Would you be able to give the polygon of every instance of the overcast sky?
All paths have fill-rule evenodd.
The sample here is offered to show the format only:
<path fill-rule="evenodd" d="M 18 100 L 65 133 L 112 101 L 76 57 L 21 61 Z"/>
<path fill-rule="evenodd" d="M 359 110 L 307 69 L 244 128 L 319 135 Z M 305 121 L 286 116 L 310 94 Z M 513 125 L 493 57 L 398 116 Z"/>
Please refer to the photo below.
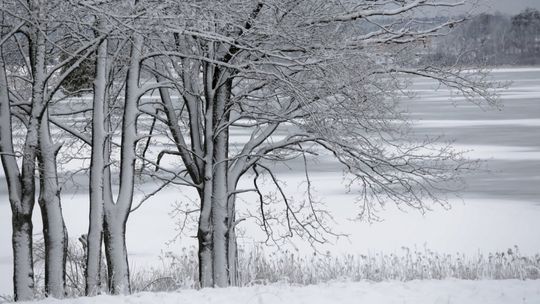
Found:
<path fill-rule="evenodd" d="M 535 8 L 540 10 L 540 0 L 480 0 L 481 4 L 481 10 L 486 10 L 492 12 L 498 11 L 505 14 L 514 14 L 519 12 L 529 7 L 531 8 Z"/>

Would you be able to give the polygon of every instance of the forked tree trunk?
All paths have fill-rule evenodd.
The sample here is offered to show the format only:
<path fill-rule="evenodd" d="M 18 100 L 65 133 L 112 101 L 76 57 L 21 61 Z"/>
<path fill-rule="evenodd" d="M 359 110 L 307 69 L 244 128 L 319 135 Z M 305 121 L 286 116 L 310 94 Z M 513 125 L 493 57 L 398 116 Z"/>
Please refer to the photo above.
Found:
<path fill-rule="evenodd" d="M 23 178 L 23 196 L 28 192 L 27 201 L 34 203 L 35 173 L 35 161 L 37 156 L 40 164 L 40 196 L 39 200 L 43 215 L 45 246 L 46 255 L 45 260 L 46 294 L 60 298 L 64 296 L 65 258 L 67 242 L 66 231 L 61 211 L 58 186 L 55 149 L 52 143 L 49 128 L 47 107 L 45 96 L 47 79 L 46 64 L 47 49 L 46 42 L 46 29 L 32 28 L 29 37 L 29 50 L 33 81 L 32 85 L 31 110 L 25 144 L 25 154 L 23 160 L 23 168 L 22 172 Z M 40 19 L 45 16 L 43 3 L 32 3 L 32 9 Z"/>
<path fill-rule="evenodd" d="M 12 225 L 13 229 L 12 242 L 14 261 L 14 295 L 16 301 L 33 299 L 34 293 L 34 273 L 33 269 L 32 238 L 33 231 L 32 216 L 33 208 L 35 204 L 35 182 L 36 156 L 39 121 L 32 115 L 27 130 L 27 134 L 23 150 L 22 171 L 21 183 L 22 189 L 21 191 L 22 197 L 20 205 L 12 205 Z"/>
<path fill-rule="evenodd" d="M 126 82 L 124 112 L 123 110 L 120 173 L 120 184 L 118 196 L 116 203 L 105 193 L 104 212 L 104 237 L 109 279 L 109 291 L 114 294 L 129 294 L 131 291 L 129 275 L 129 267 L 125 236 L 126 230 L 126 224 L 132 204 L 135 179 L 135 168 L 136 156 L 135 151 L 137 140 L 137 131 L 138 103 L 141 92 L 139 86 L 140 68 L 144 39 L 140 33 L 133 33 L 132 40 L 130 62 Z M 110 188 L 110 178 L 109 184 L 104 187 Z"/>
<path fill-rule="evenodd" d="M 39 203 L 41 211 L 43 224 L 43 233 L 45 244 L 45 292 L 47 296 L 51 296 L 57 298 L 63 298 L 65 295 L 65 270 L 68 240 L 67 231 L 63 218 L 60 200 L 60 189 L 58 183 L 58 179 L 56 161 L 56 156 L 57 148 L 53 145 L 49 128 L 48 110 L 45 110 L 41 121 L 39 135 L 39 151 L 38 155 L 39 163 L 40 188 Z"/>
<path fill-rule="evenodd" d="M 8 85 L 2 51 L 0 45 L 0 155 L 7 183 L 10 203 L 12 212 L 12 237 L 13 259 L 13 277 L 14 295 L 15 301 L 31 300 L 34 295 L 34 280 L 32 246 L 32 227 L 33 193 L 32 189 L 25 189 L 27 193 L 23 193 L 23 189 L 22 180 L 13 147 L 11 115 L 9 101 Z"/>

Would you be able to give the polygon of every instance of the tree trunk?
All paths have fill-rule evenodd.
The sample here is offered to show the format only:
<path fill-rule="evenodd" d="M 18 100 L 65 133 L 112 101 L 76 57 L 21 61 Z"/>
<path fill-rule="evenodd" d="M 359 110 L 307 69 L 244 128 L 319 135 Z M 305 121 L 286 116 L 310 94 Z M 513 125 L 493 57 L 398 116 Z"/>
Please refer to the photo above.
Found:
<path fill-rule="evenodd" d="M 33 265 L 32 242 L 33 242 L 32 233 L 33 226 L 32 224 L 31 213 L 24 212 L 22 213 L 13 212 L 12 219 L 12 241 L 14 264 L 13 273 L 14 293 L 15 301 L 25 301 L 32 300 L 34 296 L 34 276 Z"/>
<path fill-rule="evenodd" d="M 35 202 L 35 181 L 36 155 L 38 140 L 38 132 L 39 122 L 33 115 L 30 119 L 25 140 L 25 144 L 23 149 L 22 170 L 21 184 L 22 188 L 22 198 L 20 206 L 12 206 L 13 220 L 13 238 L 14 264 L 14 280 L 15 296 L 16 300 L 27 300 L 32 299 L 34 294 L 33 290 L 34 286 L 33 269 L 32 239 L 33 227 L 31 218 Z"/>
<path fill-rule="evenodd" d="M 120 164 L 120 186 L 117 200 L 114 204 L 110 192 L 110 180 L 108 170 L 105 171 L 105 180 L 107 184 L 104 188 L 104 237 L 109 279 L 109 291 L 114 294 L 129 294 L 131 291 L 129 275 L 129 267 L 125 236 L 126 224 L 132 204 L 135 178 L 135 171 L 137 132 L 138 102 L 141 94 L 139 86 L 141 55 L 144 39 L 139 33 L 133 33 L 129 68 L 127 74 L 125 94 L 125 100 L 122 123 L 121 159 Z M 105 157 L 109 158 L 107 150 Z"/>
<path fill-rule="evenodd" d="M 103 214 L 105 194 L 104 188 L 105 178 L 105 166 L 109 155 L 108 150 L 110 147 L 106 142 L 107 135 L 106 130 L 108 111 L 108 107 L 106 102 L 107 60 L 107 40 L 104 40 L 97 50 L 96 70 L 96 74 L 94 82 L 94 92 L 92 126 L 92 144 L 90 174 L 90 204 L 86 267 L 85 278 L 86 282 L 85 291 L 86 295 L 91 296 L 98 294 L 101 289 L 101 263 L 102 259 L 101 250 L 103 239 Z"/>
<path fill-rule="evenodd" d="M 15 301 L 31 300 L 34 295 L 34 280 L 32 246 L 32 231 L 33 227 L 32 223 L 33 199 L 32 201 L 33 193 L 32 189 L 24 189 L 28 192 L 23 196 L 23 186 L 13 147 L 12 134 L 12 127 L 7 78 L 5 72 L 5 68 L 1 46 L 0 47 L 0 156 L 5 174 L 8 188 L 9 197 L 12 213 L 12 233 L 13 263 L 13 277 L 14 295 Z"/>
<path fill-rule="evenodd" d="M 212 125 L 212 118 L 210 113 L 207 113 L 205 135 L 206 140 L 205 147 L 205 154 L 204 175 L 203 188 L 200 192 L 201 204 L 201 208 L 198 226 L 198 231 L 197 235 L 199 248 L 198 247 L 199 267 L 199 280 L 201 288 L 213 287 L 213 258 L 212 227 L 212 216 L 213 172 L 213 143 L 211 130 L 208 130 L 208 125 Z M 207 107 L 207 112 L 210 111 Z"/>
<path fill-rule="evenodd" d="M 47 296 L 51 296 L 57 298 L 63 298 L 65 295 L 65 270 L 67 251 L 67 243 L 68 241 L 67 232 L 62 213 L 56 163 L 56 147 L 53 145 L 49 128 L 48 110 L 45 110 L 40 126 L 39 139 L 39 145 L 40 149 L 38 154 L 40 179 L 40 189 L 39 204 L 41 209 L 43 225 L 43 234 L 45 242 L 45 292 Z"/>
<path fill-rule="evenodd" d="M 203 186 L 200 191 L 201 203 L 201 208 L 198 226 L 198 233 L 197 233 L 199 248 L 198 247 L 199 267 L 199 280 L 201 288 L 213 287 L 213 265 L 212 222 L 213 166 L 213 152 L 214 148 L 213 133 L 213 116 L 214 108 L 212 87 L 213 69 L 211 65 L 207 64 L 204 66 L 205 96 L 206 104 L 204 122 L 205 120 L 204 137 L 204 167 Z"/>
<path fill-rule="evenodd" d="M 12 235 L 13 261 L 13 281 L 15 301 L 31 300 L 34 295 L 34 279 L 32 243 L 33 239 L 33 234 L 32 214 L 35 202 L 35 163 L 37 144 L 37 131 L 39 124 L 35 114 L 29 119 L 23 152 L 22 165 L 22 176 L 20 173 L 15 156 L 12 138 L 12 125 L 9 98 L 9 92 L 3 57 L 0 46 L 0 147 L 1 157 L 7 182 L 12 214 Z M 36 113 L 37 109 L 33 105 L 32 114 Z"/>
<path fill-rule="evenodd" d="M 214 137 L 214 166 L 213 187 L 212 210 L 213 238 L 213 262 L 214 284 L 217 287 L 225 287 L 229 285 L 228 245 L 227 239 L 228 233 L 228 192 L 227 181 L 228 159 L 228 118 L 227 109 L 230 97 L 230 83 L 227 79 L 218 89 L 215 97 L 214 118 L 214 128 L 215 132 Z"/>
<path fill-rule="evenodd" d="M 56 151 L 51 139 L 48 120 L 47 102 L 45 97 L 47 77 L 46 68 L 46 57 L 47 51 L 45 34 L 47 29 L 33 28 L 29 36 L 29 53 L 32 71 L 32 106 L 26 140 L 22 174 L 23 196 L 26 196 L 29 204 L 34 202 L 35 182 L 35 160 L 37 155 L 40 165 L 40 196 L 39 200 L 43 215 L 43 222 L 46 258 L 45 256 L 45 288 L 46 293 L 59 298 L 64 297 L 65 285 L 65 260 L 67 241 L 66 231 L 61 211 L 56 163 Z M 31 8 L 39 18 L 44 17 L 44 6 L 40 4 Z"/>
<path fill-rule="evenodd" d="M 131 293 L 129 268 L 126 243 L 125 239 L 126 225 L 127 217 L 123 218 L 115 214 L 105 213 L 104 235 L 105 249 L 107 261 L 108 273 L 108 281 L 109 289 L 112 294 L 123 294 L 123 295 Z"/>
<path fill-rule="evenodd" d="M 234 194 L 230 195 L 236 188 L 236 184 L 233 188 L 229 183 L 228 192 L 228 196 L 229 194 L 227 209 L 228 214 L 227 233 L 227 253 L 229 272 L 229 286 L 238 286 L 238 252 L 236 235 L 235 230 L 236 225 L 235 210 L 235 201 L 236 197 Z"/>
<path fill-rule="evenodd" d="M 228 270 L 228 255 L 227 228 L 228 224 L 227 213 L 227 202 L 226 163 L 224 156 L 227 153 L 223 151 L 224 146 L 219 142 L 224 139 L 217 139 L 216 143 L 219 147 L 215 148 L 216 163 L 214 172 L 213 183 L 212 213 L 213 235 L 213 273 L 214 285 L 217 287 L 225 287 L 229 285 Z"/>
<path fill-rule="evenodd" d="M 211 214 L 212 194 L 212 178 L 205 180 L 201 198 L 201 210 L 198 225 L 198 231 L 197 235 L 198 239 L 199 277 L 200 287 L 202 288 L 213 287 L 213 254 Z"/>

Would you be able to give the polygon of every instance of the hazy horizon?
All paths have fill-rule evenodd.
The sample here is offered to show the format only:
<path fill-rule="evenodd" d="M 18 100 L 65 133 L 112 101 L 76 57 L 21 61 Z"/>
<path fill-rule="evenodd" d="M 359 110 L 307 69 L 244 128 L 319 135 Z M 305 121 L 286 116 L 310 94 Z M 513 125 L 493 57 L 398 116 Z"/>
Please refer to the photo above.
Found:
<path fill-rule="evenodd" d="M 504 0 L 479 0 L 479 6 L 480 12 L 499 12 L 505 14 L 515 14 L 520 12 L 527 8 L 531 8 L 540 9 L 540 0 L 516 0 L 512 1 Z"/>

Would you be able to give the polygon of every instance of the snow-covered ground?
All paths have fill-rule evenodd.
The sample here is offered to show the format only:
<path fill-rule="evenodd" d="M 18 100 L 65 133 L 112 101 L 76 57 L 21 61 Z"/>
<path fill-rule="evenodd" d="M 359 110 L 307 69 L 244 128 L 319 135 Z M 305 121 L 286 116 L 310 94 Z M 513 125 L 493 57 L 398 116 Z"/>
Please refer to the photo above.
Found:
<path fill-rule="evenodd" d="M 86 297 L 61 301 L 52 299 L 44 300 L 30 303 L 43 304 L 63 303 L 82 304 L 152 304 L 156 303 L 163 304 L 191 303 L 204 304 L 327 304 L 355 304 L 359 303 L 374 304 L 533 304 L 540 303 L 540 284 L 536 281 L 518 281 L 514 280 L 498 281 L 473 281 L 451 280 L 438 281 L 424 280 L 424 281 L 396 282 L 383 282 L 377 283 L 365 282 L 353 283 L 337 282 L 319 285 L 298 287 L 285 284 L 279 284 L 268 286 L 257 286 L 240 288 L 189 290 L 185 290 L 169 293 L 141 293 L 128 296 L 115 297 L 111 296 Z"/>
<path fill-rule="evenodd" d="M 320 248 L 325 251 L 356 254 L 371 252 L 400 253 L 403 247 L 425 247 L 443 253 L 461 252 L 467 254 L 503 251 L 517 244 L 524 255 L 540 253 L 540 97 L 540 68 L 496 70 L 496 79 L 515 81 L 510 89 L 502 94 L 504 108 L 500 110 L 481 109 L 471 104 L 459 101 L 455 104 L 449 100 L 449 92 L 444 90 L 433 91 L 433 82 L 419 82 L 414 85 L 419 97 L 405 102 L 413 118 L 420 120 L 414 129 L 421 135 L 446 135 L 448 139 L 456 139 L 456 146 L 462 150 L 470 150 L 470 156 L 485 159 L 491 172 L 478 172 L 466 178 L 470 187 L 464 191 L 462 200 L 452 200 L 450 211 L 435 205 L 432 212 L 422 215 L 415 211 L 402 212 L 391 206 L 379 213 L 384 222 L 362 223 L 347 220 L 356 216 L 358 209 L 354 204 L 355 193 L 347 194 L 342 183 L 343 179 L 339 166 L 328 158 L 323 158 L 313 163 L 314 172 L 311 177 L 319 199 L 326 202 L 336 219 L 336 232 L 348 233 L 349 237 Z M 401 292 L 415 294 L 417 299 L 431 296 L 438 297 L 424 303 L 454 303 L 539 303 L 537 282 L 471 282 L 452 281 L 448 282 L 435 282 L 335 284 L 329 291 L 320 290 L 319 298 L 332 297 L 341 297 L 351 287 L 350 303 L 358 303 L 357 298 L 365 293 L 365 303 L 423 303 L 414 301 L 406 302 L 394 300 Z M 181 247 L 196 245 L 193 234 L 184 235 L 170 243 L 176 234 L 175 221 L 170 215 L 174 202 L 189 202 L 194 192 L 169 187 L 132 214 L 128 222 L 127 238 L 131 264 L 135 271 L 161 262 L 159 256 L 164 251 L 179 251 Z M 0 172 L 0 294 L 11 294 L 12 265 L 10 210 L 2 172 Z M 242 299 L 241 303 L 258 303 L 258 294 L 266 304 L 280 287 L 275 286 L 226 291 L 186 291 L 171 295 L 154 295 L 162 302 L 181 302 L 183 295 L 224 303 L 225 299 L 217 296 L 230 291 L 232 299 Z M 69 234 L 74 239 L 88 230 L 88 198 L 86 190 L 64 189 L 62 201 Z M 279 176 L 294 196 L 301 197 L 304 193 L 305 181 L 297 162 L 279 170 Z M 317 287 L 284 289 L 283 300 L 277 303 L 316 303 L 301 295 Z M 245 233 L 240 243 L 247 246 L 264 236 L 246 220 L 240 227 Z M 517 301 L 491 302 L 477 299 L 505 299 L 501 292 L 505 290 L 504 295 L 514 295 L 536 292 L 536 301 L 523 302 L 520 296 Z M 240 196 L 239 207 L 255 203 L 257 199 L 252 193 Z M 297 239 L 291 246 L 306 254 L 312 250 L 304 243 Z M 38 207 L 36 206 L 34 231 L 38 234 L 41 230 Z M 143 304 L 152 295 L 139 295 L 128 299 Z M 370 301 L 369 296 L 389 297 L 385 302 Z M 385 288 L 395 287 L 398 291 L 386 295 Z M 244 135 L 240 134 L 231 141 L 241 141 Z M 298 296 L 298 302 L 286 299 Z M 82 303 L 96 299 L 81 299 Z"/>

